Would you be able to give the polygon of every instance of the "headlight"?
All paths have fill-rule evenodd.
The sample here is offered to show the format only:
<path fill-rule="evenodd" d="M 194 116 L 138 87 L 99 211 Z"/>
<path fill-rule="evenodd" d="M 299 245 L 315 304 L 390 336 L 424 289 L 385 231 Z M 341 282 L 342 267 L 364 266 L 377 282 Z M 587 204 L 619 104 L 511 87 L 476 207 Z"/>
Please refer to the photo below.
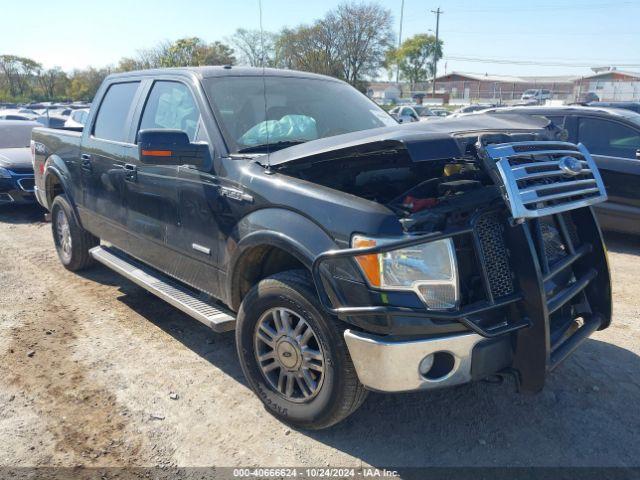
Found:
<path fill-rule="evenodd" d="M 429 308 L 436 309 L 443 309 L 454 308 L 458 306 L 458 283 L 455 251 L 452 239 L 443 239 L 378 254 L 364 255 L 355 257 L 371 286 L 383 289 L 398 290 L 414 290 Z M 353 248 L 367 248 L 381 245 L 393 241 L 388 239 L 376 239 L 354 234 L 352 241 Z"/>
<path fill-rule="evenodd" d="M 11 178 L 12 176 L 10 172 L 7 169 L 0 167 L 0 178 Z"/>

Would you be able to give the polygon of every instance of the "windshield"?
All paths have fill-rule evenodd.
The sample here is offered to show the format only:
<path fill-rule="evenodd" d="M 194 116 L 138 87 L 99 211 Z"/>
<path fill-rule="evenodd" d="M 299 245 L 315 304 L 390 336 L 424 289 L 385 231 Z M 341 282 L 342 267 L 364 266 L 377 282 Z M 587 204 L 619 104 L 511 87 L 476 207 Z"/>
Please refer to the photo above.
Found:
<path fill-rule="evenodd" d="M 0 121 L 0 149 L 5 148 L 22 148 L 30 146 L 31 134 L 31 130 L 35 127 L 31 122 L 27 122 L 23 125 L 18 125 L 14 124 L 4 125 Z"/>
<path fill-rule="evenodd" d="M 203 83 L 230 150 L 236 152 L 248 149 L 252 151 L 266 151 L 267 144 L 281 148 L 296 143 L 379 127 L 397 125 L 396 121 L 369 99 L 347 84 L 334 81 L 307 78 L 244 76 L 240 77 L 221 77 L 204 79 Z"/>
<path fill-rule="evenodd" d="M 525 95 L 535 95 L 537 92 L 537 90 L 527 90 L 522 94 Z"/>

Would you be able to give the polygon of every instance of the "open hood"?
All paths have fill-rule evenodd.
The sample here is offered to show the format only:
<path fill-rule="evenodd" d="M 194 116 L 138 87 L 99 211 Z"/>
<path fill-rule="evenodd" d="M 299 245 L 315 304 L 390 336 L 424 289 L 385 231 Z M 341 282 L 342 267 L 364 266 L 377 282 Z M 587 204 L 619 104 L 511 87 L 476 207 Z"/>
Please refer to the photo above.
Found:
<path fill-rule="evenodd" d="M 259 164 L 275 167 L 286 164 L 312 163 L 334 159 L 366 155 L 375 152 L 405 149 L 413 162 L 419 162 L 459 157 L 464 154 L 464 145 L 456 140 L 456 136 L 467 133 L 496 131 L 501 133 L 518 132 L 543 133 L 551 123 L 542 117 L 533 117 L 522 115 L 507 115 L 475 114 L 467 116 L 428 122 L 420 122 L 366 130 L 314 140 L 270 153 L 268 160 L 266 155 L 258 158 Z"/>

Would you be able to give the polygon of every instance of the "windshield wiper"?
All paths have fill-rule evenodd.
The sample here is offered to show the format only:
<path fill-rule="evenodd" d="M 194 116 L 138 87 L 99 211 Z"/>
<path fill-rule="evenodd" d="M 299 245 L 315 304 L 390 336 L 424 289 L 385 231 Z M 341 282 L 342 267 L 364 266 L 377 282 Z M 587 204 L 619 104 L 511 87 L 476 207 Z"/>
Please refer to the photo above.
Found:
<path fill-rule="evenodd" d="M 285 148 L 303 143 L 304 143 L 308 140 L 285 140 L 271 143 L 266 143 L 255 145 L 245 147 L 237 150 L 237 153 L 245 153 L 273 151 L 279 150 Z"/>

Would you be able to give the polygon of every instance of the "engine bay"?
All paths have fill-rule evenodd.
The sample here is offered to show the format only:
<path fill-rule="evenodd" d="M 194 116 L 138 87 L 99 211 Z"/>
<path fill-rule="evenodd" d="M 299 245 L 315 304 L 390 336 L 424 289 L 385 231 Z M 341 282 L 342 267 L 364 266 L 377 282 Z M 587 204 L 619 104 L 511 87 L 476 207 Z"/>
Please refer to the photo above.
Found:
<path fill-rule="evenodd" d="M 443 229 L 447 226 L 460 223 L 475 211 L 500 198 L 499 191 L 488 174 L 483 169 L 480 161 L 472 156 L 420 163 L 411 162 L 400 153 L 381 152 L 377 154 L 340 160 L 337 165 L 333 161 L 330 169 L 324 162 L 290 170 L 287 174 L 334 189 L 385 205 L 397 214 L 406 230 L 429 232 Z"/>

